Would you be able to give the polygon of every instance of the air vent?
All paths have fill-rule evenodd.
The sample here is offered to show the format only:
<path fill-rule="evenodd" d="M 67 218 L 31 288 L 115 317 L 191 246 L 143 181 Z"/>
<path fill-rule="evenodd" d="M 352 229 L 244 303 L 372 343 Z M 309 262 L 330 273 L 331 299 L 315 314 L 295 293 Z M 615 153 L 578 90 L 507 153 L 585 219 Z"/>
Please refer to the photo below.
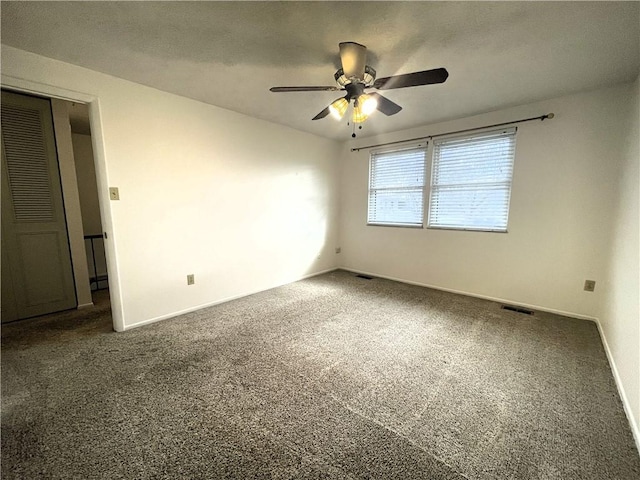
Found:
<path fill-rule="evenodd" d="M 534 315 L 534 311 L 530 310 L 520 307 L 508 305 L 502 305 L 502 307 L 500 308 L 511 311 L 528 315 Z"/>
<path fill-rule="evenodd" d="M 358 274 L 357 276 L 356 274 L 356 277 L 364 279 L 369 280 L 373 279 L 373 277 L 366 275 L 362 274 Z"/>

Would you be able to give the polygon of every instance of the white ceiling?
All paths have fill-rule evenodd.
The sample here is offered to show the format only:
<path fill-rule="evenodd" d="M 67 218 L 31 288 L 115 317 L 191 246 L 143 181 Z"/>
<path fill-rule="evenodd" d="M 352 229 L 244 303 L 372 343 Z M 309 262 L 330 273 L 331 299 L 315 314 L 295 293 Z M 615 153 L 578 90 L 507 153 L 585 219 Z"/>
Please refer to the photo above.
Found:
<path fill-rule="evenodd" d="M 640 71 L 640 2 L 174 2 L 2 2 L 2 43 L 129 80 L 329 138 L 347 139 L 351 132 L 345 123 L 328 118 L 311 122 L 311 118 L 340 95 L 336 92 L 269 93 L 270 86 L 309 85 L 333 85 L 333 74 L 338 65 L 338 42 L 351 40 L 368 46 L 368 62 L 381 77 L 440 67 L 448 68 L 450 76 L 446 83 L 384 92 L 387 97 L 405 107 L 398 115 L 386 117 L 378 112 L 366 122 L 361 137 L 480 113 L 570 93 L 634 80 Z"/>

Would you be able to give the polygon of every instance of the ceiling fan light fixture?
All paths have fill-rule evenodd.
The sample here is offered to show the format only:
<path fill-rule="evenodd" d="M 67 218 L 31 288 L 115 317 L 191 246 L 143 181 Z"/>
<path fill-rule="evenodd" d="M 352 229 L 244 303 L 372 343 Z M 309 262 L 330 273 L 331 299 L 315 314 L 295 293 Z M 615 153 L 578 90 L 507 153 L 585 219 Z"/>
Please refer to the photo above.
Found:
<path fill-rule="evenodd" d="M 376 98 L 367 94 L 363 94 L 357 99 L 363 113 L 368 116 L 372 114 L 376 109 L 378 105 L 378 102 Z"/>
<path fill-rule="evenodd" d="M 338 120 L 342 119 L 348 108 L 349 102 L 345 98 L 341 98 L 336 100 L 329 106 L 329 110 L 332 116 Z"/>
<path fill-rule="evenodd" d="M 354 104 L 352 120 L 354 124 L 363 123 L 367 119 L 369 115 L 363 111 L 362 104 L 359 100 L 361 99 L 359 98 L 355 100 Z"/>

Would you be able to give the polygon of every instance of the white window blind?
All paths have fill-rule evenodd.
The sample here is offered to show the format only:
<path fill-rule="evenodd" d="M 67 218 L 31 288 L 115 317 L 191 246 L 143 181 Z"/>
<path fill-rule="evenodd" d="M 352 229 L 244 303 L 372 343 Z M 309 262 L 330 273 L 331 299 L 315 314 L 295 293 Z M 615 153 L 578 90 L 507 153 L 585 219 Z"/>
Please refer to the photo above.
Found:
<path fill-rule="evenodd" d="M 368 211 L 368 223 L 379 225 L 423 226 L 423 212 L 425 177 L 425 165 L 426 147 L 419 147 L 390 152 L 372 153 L 370 159 L 370 173 Z"/>
<path fill-rule="evenodd" d="M 492 231 L 506 231 L 507 227 L 515 148 L 515 128 L 470 136 L 438 140 L 434 142 L 428 227 Z"/>

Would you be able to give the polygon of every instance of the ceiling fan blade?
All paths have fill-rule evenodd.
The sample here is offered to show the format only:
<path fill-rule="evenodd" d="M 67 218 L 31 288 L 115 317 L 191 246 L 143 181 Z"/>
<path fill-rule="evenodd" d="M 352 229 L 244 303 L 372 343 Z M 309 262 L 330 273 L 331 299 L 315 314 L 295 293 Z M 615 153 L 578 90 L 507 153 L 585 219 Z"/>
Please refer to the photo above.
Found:
<path fill-rule="evenodd" d="M 380 90 L 394 89 L 401 88 L 424 85 L 444 83 L 448 77 L 448 72 L 444 67 L 435 69 L 412 73 L 381 78 L 378 79 L 374 82 L 373 87 Z"/>
<path fill-rule="evenodd" d="M 342 89 L 334 86 L 288 86 L 286 87 L 274 87 L 270 88 L 270 92 L 296 92 L 319 91 L 337 91 Z"/>
<path fill-rule="evenodd" d="M 324 118 L 328 115 L 329 115 L 330 111 L 329 106 L 328 106 L 324 109 L 314 117 L 313 118 L 312 120 L 316 120 Z"/>
<path fill-rule="evenodd" d="M 341 42 L 339 44 L 341 61 L 344 74 L 347 78 L 355 77 L 359 79 L 363 79 L 365 70 L 366 60 L 366 54 L 367 50 L 365 46 L 354 42 Z"/>
<path fill-rule="evenodd" d="M 377 93 L 373 92 L 368 94 L 369 95 L 377 99 L 377 110 L 388 116 L 396 114 L 403 109 L 401 106 Z"/>

